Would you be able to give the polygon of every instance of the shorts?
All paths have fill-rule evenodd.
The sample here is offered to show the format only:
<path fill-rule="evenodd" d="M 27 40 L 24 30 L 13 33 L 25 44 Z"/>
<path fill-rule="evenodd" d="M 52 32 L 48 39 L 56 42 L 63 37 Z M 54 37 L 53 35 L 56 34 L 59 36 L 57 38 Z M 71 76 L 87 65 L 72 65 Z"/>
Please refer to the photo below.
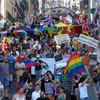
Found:
<path fill-rule="evenodd" d="M 78 96 L 79 96 L 79 88 L 75 88 L 75 95 Z"/>
<path fill-rule="evenodd" d="M 82 98 L 79 99 L 81 100 L 89 100 L 89 98 L 87 97 L 85 98 L 80 99 Z"/>
<path fill-rule="evenodd" d="M 1 77 L 0 78 L 1 82 L 3 85 L 7 85 L 8 87 L 9 83 L 9 78 Z"/>

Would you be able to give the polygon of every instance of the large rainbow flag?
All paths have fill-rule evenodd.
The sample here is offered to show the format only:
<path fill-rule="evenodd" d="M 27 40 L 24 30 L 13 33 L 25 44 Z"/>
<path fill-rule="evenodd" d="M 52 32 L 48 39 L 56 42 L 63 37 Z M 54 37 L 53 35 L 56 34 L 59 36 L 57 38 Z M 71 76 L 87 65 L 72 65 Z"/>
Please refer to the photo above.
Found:
<path fill-rule="evenodd" d="M 67 64 L 64 70 L 64 75 L 66 79 L 70 79 L 69 78 L 71 79 L 76 75 L 85 71 L 84 65 L 83 64 L 77 52 L 75 52 L 69 59 L 67 62 Z"/>

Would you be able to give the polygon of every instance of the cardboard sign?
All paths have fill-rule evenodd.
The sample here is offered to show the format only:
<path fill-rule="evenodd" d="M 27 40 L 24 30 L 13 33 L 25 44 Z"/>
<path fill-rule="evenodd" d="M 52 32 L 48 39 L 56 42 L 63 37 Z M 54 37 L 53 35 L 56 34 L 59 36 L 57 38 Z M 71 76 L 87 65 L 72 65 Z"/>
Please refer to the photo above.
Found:
<path fill-rule="evenodd" d="M 49 83 L 45 83 L 45 94 L 53 94 L 52 82 L 51 84 L 51 82 Z"/>
<path fill-rule="evenodd" d="M 63 34 L 65 35 L 58 35 L 54 37 L 57 44 L 60 44 L 70 42 L 70 39 L 68 34 Z"/>
<path fill-rule="evenodd" d="M 99 41 L 90 37 L 86 36 L 82 34 L 80 34 L 78 41 L 79 42 L 90 46 L 96 48 L 98 47 L 98 43 Z"/>
<path fill-rule="evenodd" d="M 6 37 L 5 36 L 1 42 L 4 42 L 4 39 L 6 39 L 6 42 L 10 44 L 10 43 L 13 41 L 8 38 Z"/>

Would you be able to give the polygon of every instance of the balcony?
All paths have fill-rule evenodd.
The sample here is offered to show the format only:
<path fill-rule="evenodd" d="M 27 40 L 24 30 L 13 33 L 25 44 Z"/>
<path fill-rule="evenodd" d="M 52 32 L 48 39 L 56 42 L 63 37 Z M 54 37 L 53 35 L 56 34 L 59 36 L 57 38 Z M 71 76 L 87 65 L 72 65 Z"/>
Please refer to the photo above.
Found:
<path fill-rule="evenodd" d="M 24 12 L 25 9 L 26 10 L 25 4 L 22 2 L 20 2 L 20 6 Z"/>
<path fill-rule="evenodd" d="M 6 12 L 6 18 L 12 23 L 16 22 L 15 21 L 15 20 L 12 16 L 7 10 Z"/>

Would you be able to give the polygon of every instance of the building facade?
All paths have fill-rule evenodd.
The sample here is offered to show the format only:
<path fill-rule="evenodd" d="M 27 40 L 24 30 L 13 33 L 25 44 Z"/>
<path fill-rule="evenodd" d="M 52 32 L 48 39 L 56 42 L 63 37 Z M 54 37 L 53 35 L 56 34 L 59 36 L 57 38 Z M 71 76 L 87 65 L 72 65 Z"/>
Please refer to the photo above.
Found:
<path fill-rule="evenodd" d="M 18 22 L 19 20 L 21 22 L 26 21 L 26 22 L 30 20 L 31 18 L 32 13 L 35 12 L 36 9 L 38 9 L 38 0 L 0 0 L 0 13 L 3 17 L 3 21 L 4 23 L 7 19 L 10 23 Z"/>

